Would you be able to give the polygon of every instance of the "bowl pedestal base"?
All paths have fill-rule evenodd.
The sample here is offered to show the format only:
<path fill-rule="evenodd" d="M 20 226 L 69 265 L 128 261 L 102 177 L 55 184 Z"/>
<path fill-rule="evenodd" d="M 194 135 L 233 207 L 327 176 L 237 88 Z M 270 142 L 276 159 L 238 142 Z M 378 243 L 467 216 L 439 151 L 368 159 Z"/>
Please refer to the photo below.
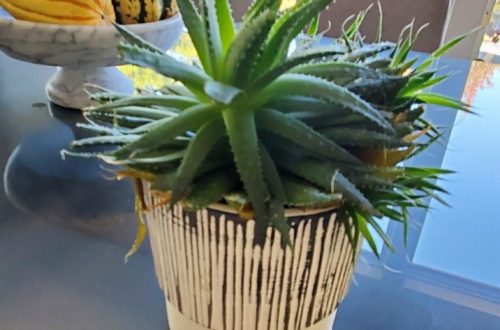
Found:
<path fill-rule="evenodd" d="M 85 90 L 86 86 L 91 85 L 96 85 L 105 89 L 111 90 L 119 93 L 132 94 L 134 90 L 133 82 L 115 67 L 82 68 L 82 69 L 75 68 L 59 67 L 56 73 L 48 81 L 46 87 L 47 96 L 51 102 L 63 107 L 81 109 L 93 105 L 93 102 Z"/>

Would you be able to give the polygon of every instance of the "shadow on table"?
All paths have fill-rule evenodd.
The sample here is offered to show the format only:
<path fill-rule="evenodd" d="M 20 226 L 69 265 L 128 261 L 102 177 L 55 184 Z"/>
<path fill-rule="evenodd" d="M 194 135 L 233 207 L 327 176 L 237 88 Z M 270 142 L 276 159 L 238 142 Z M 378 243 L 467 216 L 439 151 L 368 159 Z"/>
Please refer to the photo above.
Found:
<path fill-rule="evenodd" d="M 135 233 L 135 224 L 133 206 L 133 189 L 130 182 L 104 179 L 105 171 L 99 161 L 69 157 L 64 161 L 59 152 L 67 148 L 77 135 L 81 136 L 85 132 L 74 129 L 76 122 L 83 120 L 79 111 L 64 109 L 51 104 L 51 115 L 56 119 L 25 137 L 10 155 L 4 171 L 4 187 L 8 200 L 23 213 L 59 225 L 71 228 L 82 232 L 107 238 L 113 241 L 131 244 Z"/>

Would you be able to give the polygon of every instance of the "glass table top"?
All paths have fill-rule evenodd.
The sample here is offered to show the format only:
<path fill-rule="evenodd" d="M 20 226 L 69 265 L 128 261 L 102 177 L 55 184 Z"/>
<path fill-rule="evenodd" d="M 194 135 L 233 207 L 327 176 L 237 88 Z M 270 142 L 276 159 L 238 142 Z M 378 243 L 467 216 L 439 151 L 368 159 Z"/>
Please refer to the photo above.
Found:
<path fill-rule="evenodd" d="M 494 205 L 500 202 L 500 174 L 498 173 L 500 161 L 500 149 L 497 134 L 500 123 L 500 112 L 498 108 L 498 92 L 494 86 L 500 86 L 500 67 L 487 63 L 474 63 L 464 95 L 464 100 L 475 105 L 479 116 L 473 116 L 463 113 L 457 115 L 443 161 L 443 168 L 452 168 L 458 172 L 447 181 L 442 182 L 442 187 L 453 193 L 445 198 L 452 207 L 446 207 L 432 200 L 430 205 L 433 210 L 427 215 L 414 260 L 418 264 L 474 280 L 500 289 L 500 257 L 496 254 L 500 249 L 500 241 L 498 237 L 500 230 L 500 217 Z"/>
<path fill-rule="evenodd" d="M 3 175 L 3 189 L 0 193 L 0 330 L 132 329 L 167 329 L 162 293 L 156 282 L 150 253 L 147 244 L 126 264 L 122 261 L 135 235 L 135 225 L 132 207 L 133 192 L 130 183 L 105 180 L 106 170 L 97 162 L 76 159 L 62 160 L 59 152 L 81 133 L 73 125 L 81 119 L 80 112 L 59 108 L 48 103 L 44 94 L 44 84 L 55 69 L 19 62 L 0 54 L 0 166 Z M 340 307 L 334 329 L 414 330 L 429 329 L 500 329 L 500 266 L 499 247 L 500 217 L 494 208 L 500 201 L 499 146 L 500 134 L 497 108 L 500 103 L 500 66 L 445 57 L 439 64 L 439 69 L 455 73 L 452 78 L 434 91 L 463 99 L 473 105 L 479 116 L 457 114 L 437 108 L 429 109 L 427 116 L 438 125 L 447 127 L 443 142 L 413 161 L 413 165 L 442 166 L 458 171 L 444 185 L 454 194 L 444 197 L 454 208 L 446 208 L 431 201 L 431 213 L 415 212 L 408 245 L 404 247 L 401 228 L 395 223 L 388 223 L 387 230 L 399 249 L 399 253 L 390 253 L 383 248 L 380 262 L 368 251 L 363 251 L 349 295 Z M 139 88 L 146 88 L 149 82 L 161 83 L 158 77 L 137 83 Z M 124 72 L 135 77 L 143 77 L 133 69 L 124 67 Z"/>

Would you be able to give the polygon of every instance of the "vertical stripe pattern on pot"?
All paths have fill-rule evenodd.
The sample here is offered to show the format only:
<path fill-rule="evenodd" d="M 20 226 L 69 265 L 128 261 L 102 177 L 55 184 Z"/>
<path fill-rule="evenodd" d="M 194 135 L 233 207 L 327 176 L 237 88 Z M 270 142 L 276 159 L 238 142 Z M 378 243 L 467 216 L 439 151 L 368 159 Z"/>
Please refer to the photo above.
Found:
<path fill-rule="evenodd" d="M 195 212 L 185 210 L 178 204 L 171 210 L 164 206 L 158 208 L 154 197 L 148 195 L 146 199 L 150 205 L 147 218 L 157 277 L 169 304 L 185 317 L 205 329 L 230 330 L 306 329 L 322 321 L 334 312 L 347 291 L 353 271 L 353 250 L 341 222 L 336 220 L 336 212 L 330 211 L 290 218 L 293 249 L 282 247 L 280 233 L 268 227 L 267 235 L 260 244 L 254 244 L 255 221 L 243 221 L 234 214 L 213 209 L 208 209 Z"/>

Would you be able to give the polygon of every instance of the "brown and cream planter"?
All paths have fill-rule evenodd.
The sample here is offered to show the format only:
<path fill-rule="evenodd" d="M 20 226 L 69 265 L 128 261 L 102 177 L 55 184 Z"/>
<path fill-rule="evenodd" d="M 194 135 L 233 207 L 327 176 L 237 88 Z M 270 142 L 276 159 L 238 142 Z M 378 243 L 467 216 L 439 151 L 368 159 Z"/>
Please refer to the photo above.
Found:
<path fill-rule="evenodd" d="M 267 235 L 261 244 L 254 244 L 255 222 L 243 220 L 228 207 L 216 204 L 211 208 L 195 212 L 186 210 L 177 204 L 171 211 L 168 207 L 150 207 L 146 214 L 157 277 L 165 295 L 170 330 L 270 330 L 301 329 L 316 330 L 331 329 L 339 303 L 346 295 L 353 271 L 353 250 L 343 224 L 337 220 L 335 210 L 312 210 L 306 211 L 290 210 L 286 213 L 290 224 L 290 233 L 293 248 L 282 247 L 280 234 L 271 228 L 267 229 Z M 159 205 L 153 196 L 146 194 L 147 205 Z"/>

